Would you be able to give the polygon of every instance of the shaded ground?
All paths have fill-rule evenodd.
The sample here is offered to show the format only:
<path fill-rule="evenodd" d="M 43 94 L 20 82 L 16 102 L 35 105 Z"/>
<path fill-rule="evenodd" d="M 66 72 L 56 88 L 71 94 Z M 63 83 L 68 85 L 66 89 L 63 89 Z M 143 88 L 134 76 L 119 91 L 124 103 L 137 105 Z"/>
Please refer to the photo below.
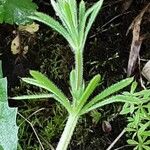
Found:
<path fill-rule="evenodd" d="M 84 56 L 84 77 L 86 81 L 92 78 L 95 74 L 100 73 L 104 79 L 100 90 L 101 90 L 118 81 L 126 77 L 126 70 L 132 37 L 131 33 L 126 37 L 126 32 L 133 19 L 138 15 L 140 11 L 148 2 L 148 0 L 137 0 L 133 1 L 129 8 L 125 11 L 124 0 L 114 1 L 105 0 L 103 7 L 96 20 L 89 35 L 85 49 Z M 28 75 L 28 70 L 31 69 L 39 70 L 47 75 L 51 79 L 58 84 L 60 88 L 68 95 L 68 77 L 69 73 L 72 68 L 74 58 L 65 40 L 59 35 L 44 25 L 40 25 L 40 29 L 35 38 L 35 42 L 25 57 L 20 56 L 20 60 L 16 63 L 15 61 L 18 56 L 11 55 L 10 47 L 11 41 L 14 36 L 12 32 L 17 27 L 6 25 L 1 25 L 0 32 L 1 33 L 0 38 L 1 41 L 0 46 L 0 52 L 4 54 L 1 57 L 3 64 L 4 74 L 8 77 L 9 91 L 9 96 L 23 94 L 30 91 L 37 91 L 38 89 L 23 84 L 20 85 L 18 76 L 20 77 Z M 120 104 L 118 104 L 105 107 L 105 108 L 98 110 L 102 115 L 101 119 L 97 124 L 93 124 L 91 115 L 86 115 L 79 123 L 72 140 L 70 150 L 105 150 L 119 134 L 126 125 L 126 119 L 123 117 L 118 115 L 120 108 Z M 16 105 L 19 107 L 20 113 L 27 117 L 34 112 L 42 108 L 45 108 L 35 115 L 33 115 L 30 119 L 43 143 L 45 149 L 49 149 L 48 143 L 57 143 L 64 125 L 63 121 L 66 117 L 66 113 L 53 102 L 46 101 L 46 102 L 14 102 L 10 101 L 10 105 Z M 22 124 L 20 131 L 20 143 L 23 149 L 28 150 L 36 149 L 40 150 L 39 145 L 31 128 L 28 124 Z M 54 17 L 54 13 L 49 3 L 45 0 L 39 0 L 41 1 L 36 1 L 39 6 L 39 10 L 44 12 Z M 141 53 L 141 57 L 145 59 L 150 58 L 150 53 L 148 53 L 150 49 L 149 40 L 147 40 L 142 44 Z M 113 130 L 106 134 L 102 129 L 102 121 L 109 120 Z M 126 137 L 124 136 L 117 143 L 113 149 L 126 145 Z M 142 32 L 146 32 L 150 31 L 150 26 L 143 22 L 142 27 Z M 19 117 L 18 118 L 18 124 L 24 120 Z M 87 1 L 88 5 L 92 5 L 93 1 Z M 130 149 L 129 147 L 121 149 Z"/>

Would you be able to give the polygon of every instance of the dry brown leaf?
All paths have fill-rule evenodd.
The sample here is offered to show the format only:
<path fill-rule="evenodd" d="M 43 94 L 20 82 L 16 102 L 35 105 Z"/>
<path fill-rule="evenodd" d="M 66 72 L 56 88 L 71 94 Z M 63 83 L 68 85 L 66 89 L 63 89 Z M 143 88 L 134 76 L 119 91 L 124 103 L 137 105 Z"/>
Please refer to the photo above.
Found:
<path fill-rule="evenodd" d="M 21 24 L 18 28 L 19 31 L 26 31 L 30 33 L 31 34 L 33 34 L 39 30 L 39 24 L 36 24 L 34 21 L 32 24 L 28 24 L 24 26 L 22 25 Z"/>
<path fill-rule="evenodd" d="M 146 34 L 141 36 L 140 33 L 140 27 L 142 19 L 144 14 L 148 9 L 150 5 L 150 3 L 149 3 L 133 21 L 130 26 L 127 32 L 128 33 L 130 29 L 134 30 L 132 32 L 133 36 L 132 41 L 130 52 L 128 63 L 127 75 L 130 76 L 133 72 L 135 68 L 135 64 L 136 64 L 138 57 L 139 59 L 139 54 L 142 42 L 146 37 Z"/>
<path fill-rule="evenodd" d="M 12 54 L 16 55 L 17 54 L 20 52 L 20 39 L 18 34 L 12 41 L 11 44 L 11 50 Z"/>

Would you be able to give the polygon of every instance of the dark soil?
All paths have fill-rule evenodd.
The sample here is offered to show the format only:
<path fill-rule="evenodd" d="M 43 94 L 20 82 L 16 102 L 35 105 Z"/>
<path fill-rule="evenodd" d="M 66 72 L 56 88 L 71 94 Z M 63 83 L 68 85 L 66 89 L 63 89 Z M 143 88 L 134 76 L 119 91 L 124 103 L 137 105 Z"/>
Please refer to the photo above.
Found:
<path fill-rule="evenodd" d="M 134 0 L 128 9 L 126 11 L 124 0 L 113 0 L 115 1 L 105 0 L 103 7 L 96 20 L 89 35 L 84 52 L 84 79 L 87 81 L 91 79 L 95 74 L 100 73 L 104 79 L 101 87 L 98 91 L 103 89 L 116 82 L 126 77 L 126 71 L 132 38 L 131 32 L 126 36 L 127 29 L 135 18 L 149 1 L 150 0 Z M 10 47 L 11 42 L 14 37 L 13 30 L 15 30 L 16 26 L 5 25 L 0 25 L 0 53 L 2 53 L 1 57 L 3 64 L 3 70 L 4 74 L 8 79 L 8 90 L 10 96 L 25 94 L 26 92 L 26 86 L 24 87 L 20 85 L 20 77 L 28 76 L 28 73 L 30 69 L 38 70 L 46 74 L 51 79 L 67 94 L 69 93 L 68 88 L 68 79 L 69 73 L 74 64 L 74 60 L 73 55 L 66 41 L 59 35 L 43 24 L 40 24 L 40 29 L 36 36 L 34 45 L 27 43 L 31 45 L 30 50 L 25 57 L 11 54 Z M 107 106 L 101 110 L 99 110 L 102 114 L 102 118 L 96 125 L 91 122 L 92 118 L 88 115 L 80 122 L 76 130 L 71 143 L 70 150 L 105 150 L 113 141 L 124 128 L 126 125 L 126 118 L 118 115 L 120 106 L 118 103 L 117 105 Z M 35 0 L 39 7 L 39 10 L 55 17 L 55 14 L 47 0 Z M 149 39 L 146 39 L 143 43 L 141 49 L 141 58 L 146 59 L 150 59 L 150 52 Z M 35 104 L 30 102 L 28 103 L 24 102 L 18 103 L 19 102 L 10 101 L 10 106 L 17 106 L 21 109 L 31 108 L 29 105 L 34 107 Z M 111 132 L 105 133 L 102 129 L 102 121 L 109 120 L 112 128 Z M 149 20 L 145 19 L 141 26 L 142 30 L 142 33 L 148 33 L 150 30 Z M 126 145 L 126 136 L 124 135 L 118 142 L 113 149 Z M 54 104 L 53 102 L 39 102 L 39 108 L 43 107 L 52 108 Z M 20 142 L 20 144 L 24 144 L 23 147 L 28 144 L 28 138 L 24 136 L 25 140 Z M 51 140 L 51 143 L 57 143 L 59 135 Z M 91 5 L 93 0 L 88 0 L 86 4 Z M 124 147 L 123 150 L 133 149 L 131 147 Z M 33 145 L 37 144 L 36 139 L 32 141 Z M 42 130 L 42 127 L 37 127 L 37 129 Z M 133 75 L 140 73 L 135 71 Z M 19 56 L 19 61 L 15 61 Z M 30 91 L 33 87 L 29 87 Z M 15 89 L 19 86 L 19 89 Z"/>

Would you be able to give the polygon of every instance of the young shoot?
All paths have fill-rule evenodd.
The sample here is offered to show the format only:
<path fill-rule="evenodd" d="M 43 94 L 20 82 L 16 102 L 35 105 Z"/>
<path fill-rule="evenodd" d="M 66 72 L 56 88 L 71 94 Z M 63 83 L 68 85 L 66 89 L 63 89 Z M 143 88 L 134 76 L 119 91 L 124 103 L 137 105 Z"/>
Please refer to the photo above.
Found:
<path fill-rule="evenodd" d="M 100 0 L 90 7 L 91 8 L 86 9 L 84 0 L 81 0 L 78 7 L 76 0 L 51 0 L 51 3 L 60 21 L 55 20 L 51 17 L 45 14 L 40 12 L 36 12 L 29 17 L 29 18 L 43 23 L 47 25 L 60 34 L 67 40 L 70 47 L 73 52 L 75 59 L 75 69 L 71 70 L 70 77 L 70 91 L 72 95 L 72 100 L 69 100 L 65 94 L 51 81 L 45 76 L 39 72 L 35 71 L 30 71 L 32 78 L 22 78 L 22 80 L 28 83 L 39 87 L 47 90 L 50 94 L 42 94 L 22 96 L 18 97 L 14 97 L 14 99 L 33 99 L 50 97 L 54 98 L 57 102 L 61 103 L 68 112 L 68 119 L 66 125 L 59 142 L 56 150 L 66 150 L 71 139 L 72 135 L 77 123 L 79 118 L 84 114 L 90 111 L 108 104 L 116 102 L 126 102 L 130 103 L 130 100 L 126 99 L 124 95 L 120 95 L 112 96 L 112 95 L 130 84 L 134 80 L 131 78 L 125 79 L 109 87 L 91 99 L 91 95 L 95 90 L 101 81 L 101 77 L 99 74 L 94 76 L 89 82 L 87 86 L 84 84 L 83 75 L 83 54 L 84 48 L 89 31 L 95 19 L 99 12 L 103 2 L 103 0 Z M 133 100 L 132 103 L 139 103 L 135 100 Z"/>

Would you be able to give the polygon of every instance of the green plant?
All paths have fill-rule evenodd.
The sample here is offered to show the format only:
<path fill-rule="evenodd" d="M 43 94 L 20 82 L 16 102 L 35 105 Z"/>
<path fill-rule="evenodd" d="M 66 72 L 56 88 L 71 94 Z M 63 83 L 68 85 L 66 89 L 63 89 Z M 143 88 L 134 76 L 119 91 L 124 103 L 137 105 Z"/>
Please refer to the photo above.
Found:
<path fill-rule="evenodd" d="M 134 99 L 138 101 L 142 101 L 141 103 L 137 104 L 130 103 L 126 102 L 123 107 L 121 114 L 126 114 L 130 113 L 131 115 L 132 116 L 128 117 L 128 124 L 126 130 L 127 131 L 132 135 L 132 138 L 127 140 L 128 144 L 134 146 L 134 150 L 150 150 L 150 139 L 149 141 L 150 133 L 150 90 L 143 90 L 139 92 L 135 92 L 137 85 L 136 81 L 132 83 L 130 94 L 129 92 L 125 92 L 124 95 L 129 99 Z"/>
<path fill-rule="evenodd" d="M 85 7 L 85 2 L 82 0 L 79 5 L 79 9 L 78 9 L 76 0 L 57 0 L 57 2 L 51 0 L 51 3 L 56 13 L 59 17 L 62 23 L 62 24 L 45 14 L 38 12 L 32 13 L 34 14 L 28 17 L 30 18 L 44 23 L 61 34 L 68 42 L 75 56 L 75 69 L 71 71 L 70 76 L 70 91 L 72 95 L 72 101 L 70 101 L 60 89 L 51 81 L 47 77 L 40 73 L 36 71 L 30 71 L 32 78 L 22 78 L 22 80 L 30 84 L 37 86 L 46 90 L 50 92 L 50 94 L 41 94 L 22 96 L 18 97 L 14 97 L 14 99 L 26 99 L 49 98 L 53 98 L 64 106 L 68 112 L 69 116 L 64 130 L 57 147 L 56 150 L 66 150 L 71 139 L 72 135 L 77 123 L 79 118 L 84 114 L 90 111 L 108 104 L 116 102 L 126 102 L 130 103 L 132 99 L 127 99 L 125 95 L 120 95 L 112 96 L 112 95 L 130 84 L 134 80 L 131 78 L 125 79 L 111 86 L 92 98 L 91 96 L 95 90 L 98 86 L 101 79 L 101 77 L 99 74 L 94 76 L 90 81 L 86 87 L 83 77 L 83 52 L 88 33 L 101 7 L 103 0 L 101 0 L 94 4 L 93 6 L 86 10 Z M 133 99 L 131 103 L 139 103 L 141 102 Z"/>
<path fill-rule="evenodd" d="M 0 0 L 0 23 L 1 23 L 5 22 L 3 23 L 15 24 L 13 23 L 19 24 L 23 24 L 27 23 L 31 21 L 32 20 L 26 17 L 29 15 L 29 14 L 37 9 L 37 7 L 35 3 L 32 3 L 32 0 Z"/>
<path fill-rule="evenodd" d="M 7 80 L 5 77 L 4 79 L 2 73 L 1 60 L 0 63 L 0 150 L 16 150 L 17 148 L 18 136 L 17 138 L 18 128 L 16 124 L 17 108 L 11 108 L 8 106 L 7 93 Z"/>

